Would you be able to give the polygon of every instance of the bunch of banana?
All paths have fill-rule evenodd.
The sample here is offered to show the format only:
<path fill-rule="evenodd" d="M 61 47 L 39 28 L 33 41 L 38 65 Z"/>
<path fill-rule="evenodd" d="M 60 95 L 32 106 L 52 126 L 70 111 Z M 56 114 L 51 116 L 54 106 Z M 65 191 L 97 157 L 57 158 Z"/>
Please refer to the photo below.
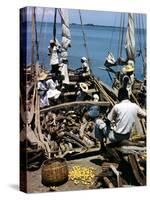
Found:
<path fill-rule="evenodd" d="M 94 168 L 92 167 L 82 167 L 78 165 L 76 165 L 76 167 L 75 165 L 69 173 L 69 180 L 71 180 L 75 183 L 73 184 L 78 184 L 80 183 L 86 185 L 91 185 L 93 184 L 93 180 L 95 176 L 94 173 Z"/>
<path fill-rule="evenodd" d="M 147 159 L 147 155 L 145 151 L 144 154 L 143 154 L 139 156 L 141 158 L 139 159 L 146 160 Z"/>

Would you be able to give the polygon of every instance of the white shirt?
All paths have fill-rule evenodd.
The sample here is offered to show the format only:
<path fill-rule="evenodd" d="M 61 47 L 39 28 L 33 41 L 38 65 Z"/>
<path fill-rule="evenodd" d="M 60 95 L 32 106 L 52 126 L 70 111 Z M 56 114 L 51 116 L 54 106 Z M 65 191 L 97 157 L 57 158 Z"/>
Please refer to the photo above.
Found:
<path fill-rule="evenodd" d="M 47 87 L 49 89 L 57 89 L 55 88 L 59 85 L 57 79 L 55 82 L 51 79 L 50 79 L 46 81 Z"/>
<path fill-rule="evenodd" d="M 113 107 L 111 111 L 108 115 L 108 120 L 110 121 L 115 120 L 116 124 L 116 126 L 114 130 L 117 133 L 122 134 L 126 134 L 130 132 L 133 126 L 138 115 L 145 117 L 146 115 L 145 111 L 142 110 L 137 104 L 133 103 L 128 100 L 124 100 L 117 104 Z"/>
<path fill-rule="evenodd" d="M 123 86 L 125 85 L 125 81 L 124 81 L 126 77 L 128 80 L 126 87 L 127 90 L 129 95 L 130 96 L 132 92 L 132 88 L 134 81 L 134 74 L 129 75 L 131 76 L 125 75 L 124 74 L 123 81 Z"/>
<path fill-rule="evenodd" d="M 57 48 L 55 45 L 52 49 L 52 47 L 48 47 L 49 50 L 51 54 L 50 64 L 53 65 L 60 63 L 59 62 L 58 57 Z"/>
<path fill-rule="evenodd" d="M 56 99 L 60 96 L 61 92 L 59 90 L 58 91 L 56 87 L 58 86 L 58 82 L 56 79 L 55 83 L 52 79 L 50 79 L 46 81 L 48 89 L 47 93 L 47 97 L 50 98 L 54 97 L 54 99 Z"/>
<path fill-rule="evenodd" d="M 43 84 L 40 80 L 38 83 L 38 90 L 46 90 L 46 88 L 45 84 Z"/>
<path fill-rule="evenodd" d="M 87 73 L 88 71 L 89 73 L 90 69 L 88 64 L 85 60 L 85 62 L 83 62 L 81 68 L 82 66 L 83 71 L 85 69 Z"/>
<path fill-rule="evenodd" d="M 69 77 L 67 64 L 63 64 L 62 62 L 62 66 L 58 69 L 62 72 L 61 73 L 64 77 L 63 83 L 65 84 L 69 84 Z"/>
<path fill-rule="evenodd" d="M 40 107 L 42 108 L 49 105 L 48 96 L 46 94 L 44 97 L 43 95 L 40 99 Z"/>

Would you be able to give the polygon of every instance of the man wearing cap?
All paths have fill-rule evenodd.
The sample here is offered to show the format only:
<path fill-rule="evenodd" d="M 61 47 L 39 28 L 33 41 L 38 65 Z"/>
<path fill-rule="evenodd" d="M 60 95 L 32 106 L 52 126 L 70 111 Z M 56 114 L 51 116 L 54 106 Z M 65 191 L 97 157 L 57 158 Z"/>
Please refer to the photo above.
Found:
<path fill-rule="evenodd" d="M 50 55 L 51 55 L 50 63 L 52 68 L 51 72 L 54 73 L 58 74 L 56 73 L 58 73 L 59 64 L 58 66 L 59 62 L 58 53 L 60 52 L 59 47 L 59 45 L 57 41 L 55 40 L 50 40 L 50 46 L 48 46 L 49 54 Z"/>
<path fill-rule="evenodd" d="M 88 66 L 88 61 L 86 57 L 82 57 L 81 60 L 81 67 L 84 73 L 89 73 L 90 71 L 89 64 Z"/>
<path fill-rule="evenodd" d="M 82 57 L 81 60 L 81 67 L 75 70 L 80 72 L 83 73 L 89 73 L 90 75 L 90 70 L 87 58 L 86 57 Z"/>
<path fill-rule="evenodd" d="M 131 60 L 129 60 L 128 63 L 129 64 L 125 66 L 122 71 L 123 71 L 122 83 L 122 87 L 125 87 L 127 89 L 129 96 L 129 98 L 132 92 L 132 88 L 134 81 L 134 62 Z"/>

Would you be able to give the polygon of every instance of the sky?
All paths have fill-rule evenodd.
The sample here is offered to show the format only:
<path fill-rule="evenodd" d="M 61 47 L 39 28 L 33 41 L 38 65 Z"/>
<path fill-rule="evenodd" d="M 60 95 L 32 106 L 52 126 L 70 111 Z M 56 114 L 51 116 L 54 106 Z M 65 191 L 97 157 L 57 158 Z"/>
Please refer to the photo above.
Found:
<path fill-rule="evenodd" d="M 120 23 L 121 13 L 117 12 L 103 11 L 82 10 L 81 11 L 81 12 L 83 24 L 92 24 L 96 25 L 115 26 L 119 26 Z M 36 9 L 37 17 L 37 21 L 41 21 L 43 13 L 44 10 L 44 21 L 54 22 L 54 8 L 43 8 L 39 7 L 37 8 Z M 79 10 L 73 9 L 68 9 L 69 18 L 69 22 L 72 23 L 76 23 L 80 24 Z M 31 7 L 28 7 L 27 11 L 28 13 L 28 20 L 31 21 L 32 9 Z M 146 16 L 147 15 L 143 14 L 144 28 L 146 27 Z M 60 22 L 60 18 L 58 14 L 57 16 L 57 20 L 58 24 Z M 126 18 L 127 20 L 127 17 Z"/>

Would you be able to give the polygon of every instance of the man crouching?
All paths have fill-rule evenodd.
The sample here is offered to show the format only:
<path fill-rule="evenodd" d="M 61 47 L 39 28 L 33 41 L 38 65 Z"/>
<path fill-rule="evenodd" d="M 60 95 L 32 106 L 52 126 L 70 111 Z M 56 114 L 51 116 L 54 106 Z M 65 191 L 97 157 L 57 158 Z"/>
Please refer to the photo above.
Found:
<path fill-rule="evenodd" d="M 124 88 L 120 88 L 118 94 L 119 103 L 114 106 L 109 114 L 108 113 L 107 119 L 105 124 L 105 128 L 103 125 L 103 132 L 101 128 L 101 123 L 97 122 L 95 128 L 95 136 L 97 136 L 101 143 L 101 147 L 102 151 L 105 147 L 104 144 L 104 138 L 108 138 L 111 143 L 119 143 L 124 140 L 128 140 L 130 137 L 132 129 L 135 123 L 137 117 L 146 117 L 146 112 L 140 108 L 137 104 L 131 102 L 128 97 L 128 91 Z M 110 128 L 110 124 L 114 119 L 115 125 L 113 128 L 114 129 Z"/>

